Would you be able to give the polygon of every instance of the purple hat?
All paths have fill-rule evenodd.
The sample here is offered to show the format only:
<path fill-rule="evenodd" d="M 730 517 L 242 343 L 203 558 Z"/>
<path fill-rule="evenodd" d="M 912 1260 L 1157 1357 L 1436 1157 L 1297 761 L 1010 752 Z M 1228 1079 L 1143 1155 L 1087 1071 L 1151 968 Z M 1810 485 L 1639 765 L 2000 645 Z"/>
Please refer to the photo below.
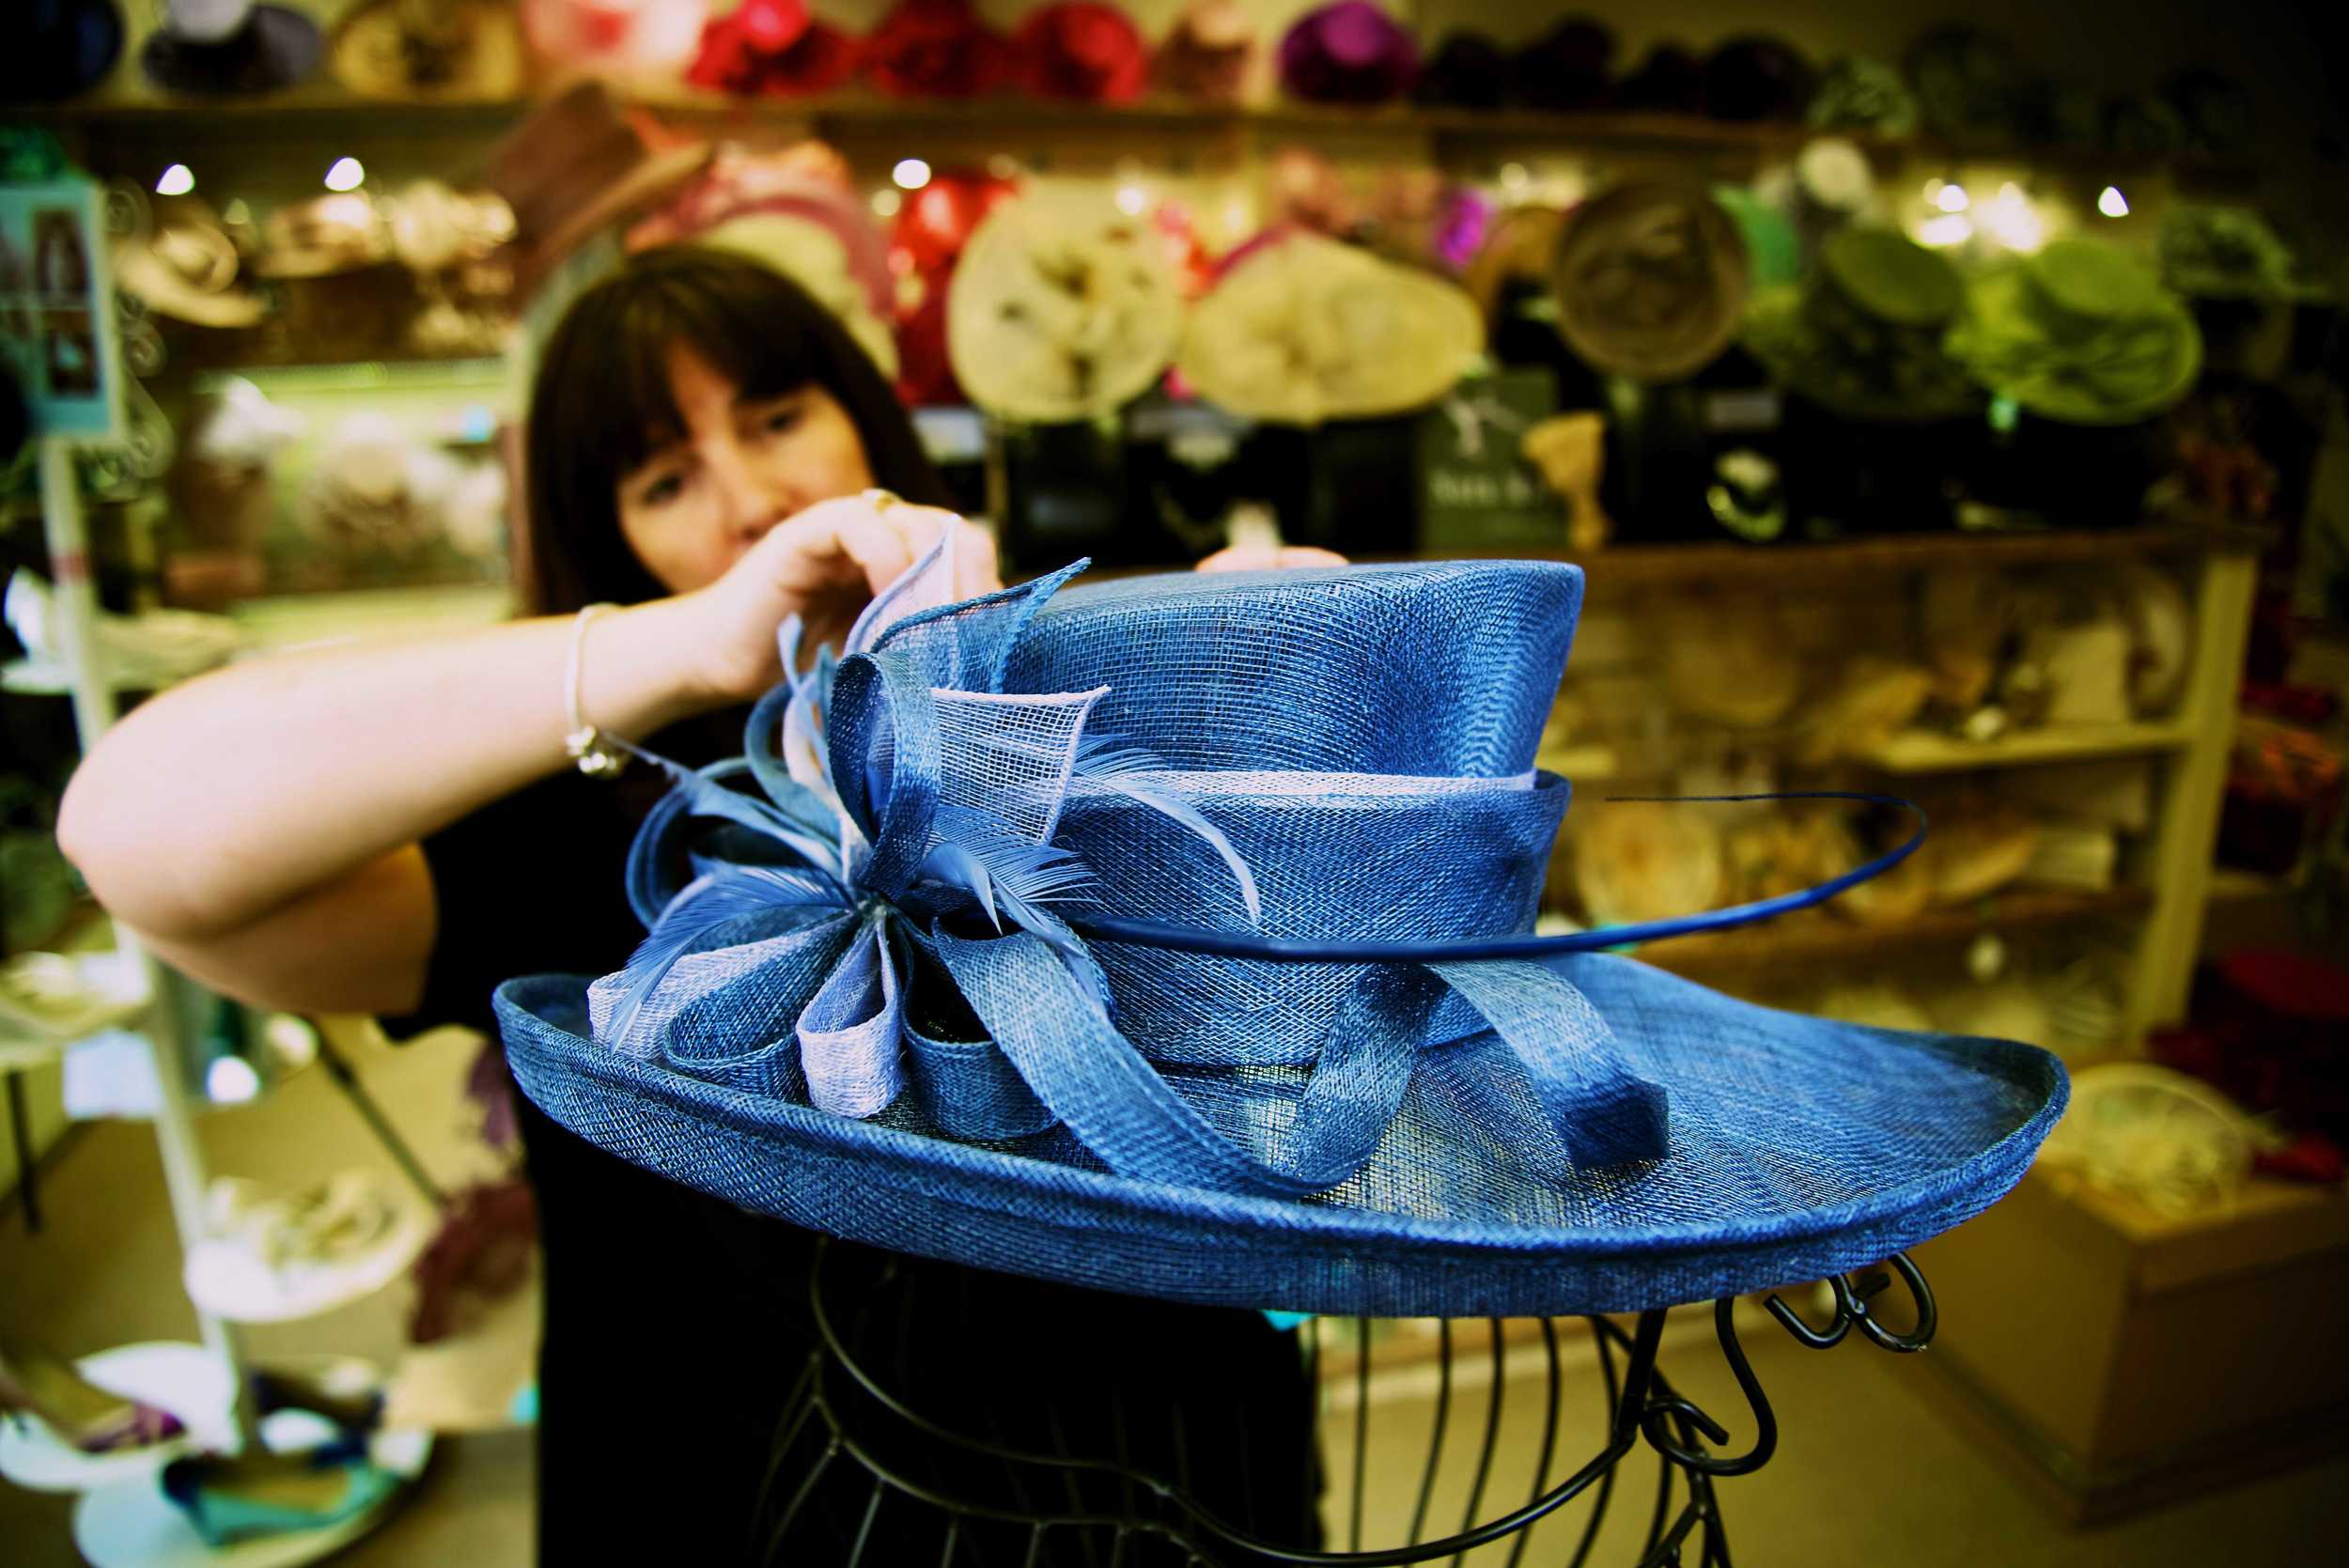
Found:
<path fill-rule="evenodd" d="M 1340 0 L 1300 17 L 1283 39 L 1279 54 L 1281 77 L 1287 93 L 1314 101 L 1369 104 L 1392 101 L 1411 89 L 1420 66 L 1417 47 L 1409 32 L 1368 0 Z"/>

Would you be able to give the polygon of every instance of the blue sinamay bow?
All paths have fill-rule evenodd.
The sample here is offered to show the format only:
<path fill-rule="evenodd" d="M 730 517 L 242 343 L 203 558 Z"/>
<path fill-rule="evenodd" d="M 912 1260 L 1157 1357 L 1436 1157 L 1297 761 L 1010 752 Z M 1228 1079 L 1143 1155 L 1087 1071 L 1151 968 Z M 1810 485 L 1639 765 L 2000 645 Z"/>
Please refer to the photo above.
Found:
<path fill-rule="evenodd" d="M 881 1115 L 909 1092 L 933 1129 L 966 1141 L 1018 1138 L 1062 1126 L 1118 1174 L 1219 1190 L 1296 1199 L 1343 1183 L 1370 1160 L 1415 1071 L 1439 1075 L 1451 1104 L 1539 1169 L 1657 1157 L 1665 1146 L 1664 1094 L 1624 1065 L 1608 1027 L 1576 988 L 1545 965 L 1520 960 L 1390 962 L 1328 967 L 1344 987 L 1317 1049 L 1223 1069 L 1292 1076 L 1294 1115 L 1268 1136 L 1217 1119 L 1211 1074 L 1190 1069 L 1183 1094 L 1125 1031 L 1101 957 L 1053 908 L 1087 893 L 1093 873 L 1053 837 L 1065 812 L 1112 800 L 1142 819 L 1168 817 L 1212 852 L 1252 926 L 1264 924 L 1255 874 L 1175 768 L 1084 727 L 1107 689 L 1035 695 L 1002 691 L 1012 648 L 1038 609 L 1084 562 L 1017 588 L 955 603 L 951 534 L 866 608 L 836 661 L 827 647 L 801 675 L 796 617 L 779 634 L 786 678 L 753 709 L 744 757 L 694 772 L 654 757 L 676 782 L 630 848 L 629 893 L 649 933 L 628 966 L 589 991 L 595 1037 L 613 1048 L 703 1079 L 862 1119 Z M 1516 779 L 1373 781 L 1420 793 L 1557 790 L 1547 809 L 1563 812 L 1563 783 L 1531 773 Z M 1360 789 L 1364 775 L 1288 774 L 1286 789 Z M 697 854 L 680 846 L 686 818 L 718 819 Z"/>

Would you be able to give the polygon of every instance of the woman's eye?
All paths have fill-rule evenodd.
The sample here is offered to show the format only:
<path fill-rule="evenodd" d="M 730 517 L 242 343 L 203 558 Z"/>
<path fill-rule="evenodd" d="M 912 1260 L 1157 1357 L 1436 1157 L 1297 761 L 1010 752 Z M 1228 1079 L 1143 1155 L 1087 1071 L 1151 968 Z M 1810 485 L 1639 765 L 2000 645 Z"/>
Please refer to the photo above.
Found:
<path fill-rule="evenodd" d="M 644 485 L 638 491 L 638 504 L 650 507 L 665 505 L 681 494 L 683 484 L 681 477 L 673 473 L 661 475 Z"/>
<path fill-rule="evenodd" d="M 761 419 L 761 429 L 770 434 L 778 434 L 786 432 L 796 427 L 801 418 L 801 411 L 795 405 L 771 410 Z"/>

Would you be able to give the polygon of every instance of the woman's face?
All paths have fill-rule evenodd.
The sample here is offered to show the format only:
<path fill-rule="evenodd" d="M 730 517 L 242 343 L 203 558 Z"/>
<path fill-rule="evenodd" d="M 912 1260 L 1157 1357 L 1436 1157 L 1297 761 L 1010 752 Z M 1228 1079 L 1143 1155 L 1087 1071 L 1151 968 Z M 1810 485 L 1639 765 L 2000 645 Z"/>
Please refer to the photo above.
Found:
<path fill-rule="evenodd" d="M 673 592 L 688 592 L 716 581 L 772 526 L 817 502 L 861 491 L 875 484 L 860 437 L 845 408 L 818 383 L 773 397 L 745 398 L 736 383 L 685 345 L 673 343 L 666 357 L 672 394 L 686 434 L 620 478 L 615 501 L 623 536 L 650 574 Z"/>

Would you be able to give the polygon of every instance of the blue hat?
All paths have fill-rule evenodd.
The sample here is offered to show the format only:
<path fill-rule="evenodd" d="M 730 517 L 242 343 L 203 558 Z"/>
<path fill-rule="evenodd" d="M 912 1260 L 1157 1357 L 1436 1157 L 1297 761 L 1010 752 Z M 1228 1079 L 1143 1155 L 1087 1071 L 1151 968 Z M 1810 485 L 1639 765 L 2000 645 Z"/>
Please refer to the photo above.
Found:
<path fill-rule="evenodd" d="M 1133 579 L 1059 592 L 1077 567 L 973 601 L 941 604 L 952 566 L 935 553 L 874 602 L 846 644 L 757 706 L 744 758 L 677 779 L 632 849 L 627 877 L 648 939 L 618 975 L 512 980 L 496 1005 L 518 1081 L 552 1118 L 615 1155 L 736 1203 L 870 1245 L 1071 1283 L 1196 1302 L 1379 1315 L 1548 1314 L 1643 1309 L 1834 1274 L 1888 1256 L 1968 1219 L 2015 1183 L 2062 1105 L 2066 1079 L 2053 1057 L 2020 1044 L 1868 1029 L 1754 1008 L 1578 940 L 1529 935 L 1567 784 L 1531 765 L 1574 629 L 1583 578 L 1562 564 L 1458 562 Z"/>

